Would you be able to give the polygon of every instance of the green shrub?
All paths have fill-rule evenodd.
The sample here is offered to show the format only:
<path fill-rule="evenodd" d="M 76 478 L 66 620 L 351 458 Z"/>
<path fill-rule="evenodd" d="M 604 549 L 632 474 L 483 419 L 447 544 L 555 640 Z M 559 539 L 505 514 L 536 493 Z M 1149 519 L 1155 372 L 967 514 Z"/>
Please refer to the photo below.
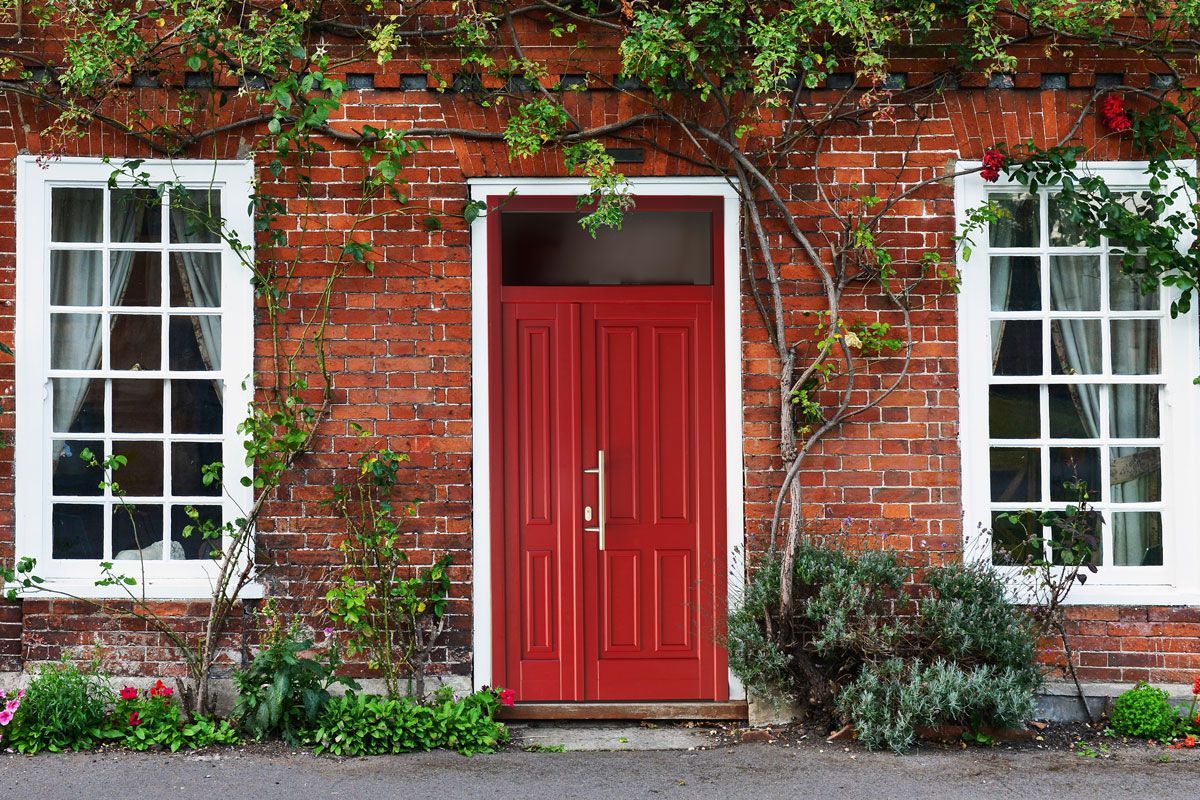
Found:
<path fill-rule="evenodd" d="M 115 696 L 95 664 L 81 669 L 74 664 L 64 663 L 43 667 L 26 690 L 20 706 L 5 732 L 4 744 L 22 753 L 31 754 L 46 750 L 53 752 L 88 749 L 102 740 L 107 714 Z"/>
<path fill-rule="evenodd" d="M 182 748 L 196 749 L 217 745 L 236 745 L 240 740 L 237 730 L 227 721 L 198 715 L 189 723 L 185 721 L 180 707 L 172 698 L 173 691 L 159 680 L 153 687 L 140 693 L 131 687 L 123 688 L 111 716 L 106 737 L 127 748 L 137 751 L 164 749 L 174 752 Z"/>
<path fill-rule="evenodd" d="M 305 733 L 304 741 L 318 753 L 325 752 L 341 756 L 364 756 L 447 748 L 466 754 L 494 752 L 508 740 L 507 727 L 493 719 L 500 703 L 495 692 L 486 690 L 456 700 L 448 690 L 440 690 L 430 704 L 405 697 L 395 698 L 351 693 L 330 700 L 313 728 Z"/>
<path fill-rule="evenodd" d="M 1164 741 L 1168 741 L 1175 735 L 1180 724 L 1179 715 L 1169 702 L 1167 692 L 1140 681 L 1135 687 L 1123 693 L 1114 701 L 1111 725 L 1114 731 L 1121 735 Z"/>

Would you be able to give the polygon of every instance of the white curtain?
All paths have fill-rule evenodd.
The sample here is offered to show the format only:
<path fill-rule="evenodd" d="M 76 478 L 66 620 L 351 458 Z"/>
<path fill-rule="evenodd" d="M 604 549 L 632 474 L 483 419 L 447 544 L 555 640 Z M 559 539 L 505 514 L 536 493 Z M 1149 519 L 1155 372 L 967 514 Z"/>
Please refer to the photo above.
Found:
<path fill-rule="evenodd" d="M 1099 326 L 1095 320 L 1067 319 L 1056 321 L 1051 330 L 1053 349 L 1065 374 L 1094 374 L 1093 366 L 1100 363 L 1102 342 L 1099 336 Z M 1050 269 L 1050 289 L 1053 297 L 1068 298 L 1088 297 L 1090 293 L 1086 283 L 1098 281 L 1099 276 L 1080 266 L 1085 262 L 1075 259 L 1061 259 L 1059 269 Z M 1073 401 L 1088 438 L 1097 438 L 1100 434 L 1100 387 L 1095 384 L 1071 384 L 1069 387 Z M 1094 493 L 1101 487 L 1089 487 Z"/>
<path fill-rule="evenodd" d="M 180 282 L 190 307 L 210 308 L 220 306 L 221 272 L 218 259 L 214 270 L 210 253 L 177 252 L 172 254 L 172 268 L 179 273 Z M 219 370 L 221 363 L 221 330 L 219 315 L 198 315 L 193 318 L 193 326 L 202 359 L 210 370 Z M 192 216 L 196 211 L 189 208 L 176 208 L 172 206 L 171 212 L 173 227 L 182 242 L 191 243 L 206 241 L 207 228 L 196 224 Z"/>

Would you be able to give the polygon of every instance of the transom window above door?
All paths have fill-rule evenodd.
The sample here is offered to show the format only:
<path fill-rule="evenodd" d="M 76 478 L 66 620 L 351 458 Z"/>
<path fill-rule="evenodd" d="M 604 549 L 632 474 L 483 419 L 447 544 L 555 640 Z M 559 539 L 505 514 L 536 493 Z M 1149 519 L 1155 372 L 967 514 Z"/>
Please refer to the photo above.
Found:
<path fill-rule="evenodd" d="M 41 573 L 49 577 L 92 575 L 101 561 L 138 562 L 158 578 L 202 575 L 187 564 L 207 561 L 215 548 L 193 530 L 203 521 L 218 526 L 238 513 L 243 453 L 233 430 L 250 396 L 242 384 L 250 374 L 252 291 L 245 253 L 235 252 L 229 241 L 250 242 L 248 166 L 240 163 L 142 163 L 136 186 L 116 166 L 97 161 L 63 160 L 43 170 L 24 162 L 17 204 L 24 223 L 18 269 L 18 471 L 26 491 L 18 491 L 21 554 L 37 556 Z M 223 464 L 223 480 L 205 481 L 204 472 Z"/>
<path fill-rule="evenodd" d="M 1053 511 L 1077 504 L 1083 490 L 1097 515 L 1093 530 L 1099 544 L 1092 561 L 1100 570 L 1094 582 L 1101 585 L 1170 585 L 1187 565 L 1195 548 L 1188 509 L 1194 505 L 1189 458 L 1196 445 L 1190 441 L 1197 393 L 1190 380 L 1200 373 L 1195 314 L 1171 319 L 1168 289 L 1146 292 L 1122 265 L 1139 257 L 1103 239 L 1091 245 L 1058 206 L 1053 188 L 1030 195 L 1021 185 L 991 187 L 974 176 L 959 183 L 960 214 L 988 200 L 1000 211 L 963 267 L 963 294 L 960 308 L 962 391 L 968 536 L 978 529 L 987 534 L 988 556 L 997 566 L 1020 565 L 1036 555 L 1054 559 L 1055 530 L 1041 530 L 1042 541 L 1030 543 L 1031 516 L 1014 523 L 1010 515 L 1026 510 Z M 1123 201 L 1137 207 L 1140 171 L 1118 169 L 1108 181 Z"/>

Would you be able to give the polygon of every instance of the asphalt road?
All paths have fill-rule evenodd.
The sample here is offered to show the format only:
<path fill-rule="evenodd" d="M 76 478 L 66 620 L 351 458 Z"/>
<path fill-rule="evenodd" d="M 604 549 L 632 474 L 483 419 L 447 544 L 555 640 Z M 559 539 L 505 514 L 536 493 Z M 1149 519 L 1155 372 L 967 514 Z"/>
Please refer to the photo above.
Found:
<path fill-rule="evenodd" d="M 0 798 L 94 800 L 211 800 L 217 798 L 312 800 L 319 798 L 429 798 L 433 800 L 469 798 L 536 800 L 540 798 L 770 798 L 902 798 L 1088 798 L 1195 799 L 1200 793 L 1200 760 L 1195 753 L 1144 749 L 1123 752 L 1109 759 L 1087 759 L 1063 751 L 935 750 L 901 757 L 832 748 L 824 751 L 748 743 L 737 747 L 700 751 L 528 753 L 517 751 L 467 758 L 444 752 L 349 760 L 316 757 L 281 749 L 237 749 L 204 754 L 95 753 L 22 756 L 0 754 Z"/>

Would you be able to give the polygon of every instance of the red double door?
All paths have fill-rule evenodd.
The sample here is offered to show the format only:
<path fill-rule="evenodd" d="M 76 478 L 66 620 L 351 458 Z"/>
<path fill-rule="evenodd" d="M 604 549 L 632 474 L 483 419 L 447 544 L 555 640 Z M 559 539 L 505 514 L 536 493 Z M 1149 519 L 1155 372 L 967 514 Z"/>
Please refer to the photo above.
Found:
<path fill-rule="evenodd" d="M 505 287 L 500 309 L 502 430 L 496 439 L 503 486 L 494 512 L 500 519 L 502 557 L 496 565 L 498 611 L 496 683 L 514 688 L 520 701 L 655 701 L 728 699 L 726 660 L 720 643 L 725 603 L 723 420 L 713 286 Z"/>

